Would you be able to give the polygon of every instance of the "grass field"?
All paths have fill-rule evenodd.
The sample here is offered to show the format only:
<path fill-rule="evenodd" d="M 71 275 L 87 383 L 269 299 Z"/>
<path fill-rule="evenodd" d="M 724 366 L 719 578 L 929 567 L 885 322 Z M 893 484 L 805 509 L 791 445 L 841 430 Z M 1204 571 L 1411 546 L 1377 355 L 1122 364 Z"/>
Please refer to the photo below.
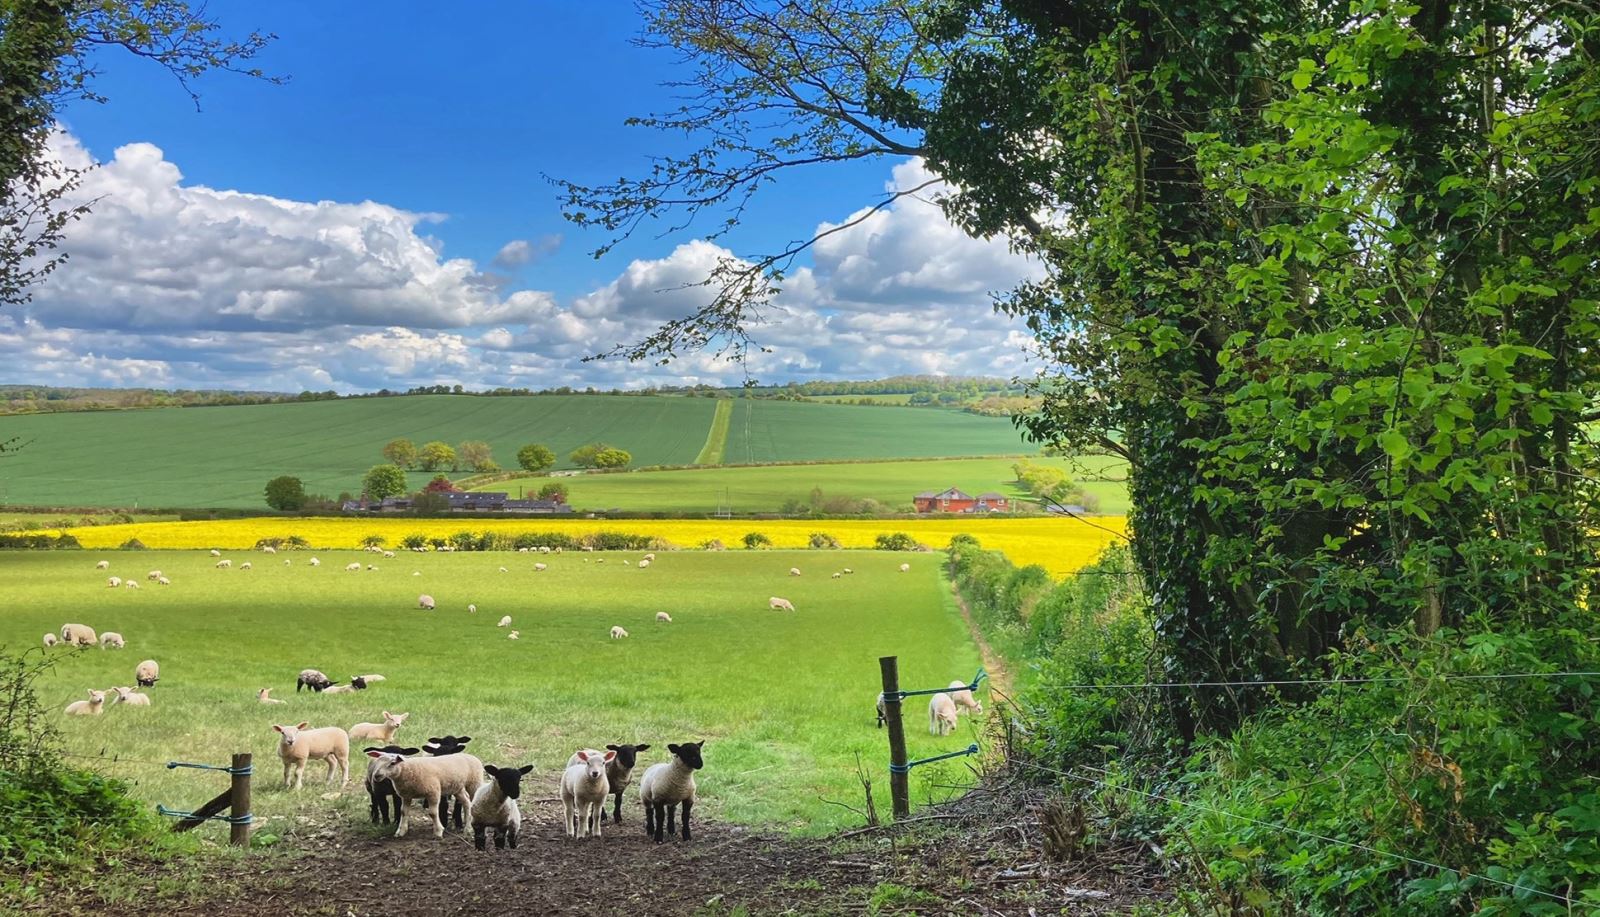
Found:
<path fill-rule="evenodd" d="M 880 655 L 897 654 L 906 687 L 937 687 L 975 673 L 979 657 L 936 569 L 940 557 L 866 552 L 668 553 L 646 571 L 624 563 L 638 554 L 429 554 L 377 560 L 379 571 L 344 572 L 347 561 L 373 562 L 373 554 L 325 551 L 315 569 L 305 555 L 234 555 L 235 569 L 219 571 L 203 551 L 111 554 L 111 574 L 143 579 L 146 570 L 162 569 L 173 585 L 109 590 L 92 554 L 13 553 L 4 557 L 10 609 L 0 616 L 0 643 L 14 650 L 39 646 L 40 635 L 70 621 L 124 634 L 127 650 L 49 650 L 57 664 L 41 683 L 41 697 L 56 710 L 93 689 L 128 683 L 139 660 L 152 657 L 162 665 L 151 708 L 108 707 L 101 717 L 60 717 L 67 748 L 77 755 L 121 757 L 92 766 L 131 780 L 141 799 L 189 809 L 220 788 L 217 774 L 160 767 L 167 760 L 225 764 L 233 751 L 253 751 L 257 767 L 255 812 L 275 834 L 295 812 L 335 807 L 363 826 L 367 819 L 358 763 L 343 797 L 325 801 L 318 766 L 309 767 L 304 790 L 283 791 L 272 722 L 342 726 L 377 720 L 384 709 L 412 714 L 396 738 L 410 744 L 444 733 L 473 735 L 472 750 L 488 763 L 536 765 L 525 800 L 553 796 L 557 769 L 575 748 L 622 741 L 651 743 L 645 764 L 666 759 L 666 742 L 706 739 L 698 814 L 816 834 L 860 822 L 822 799 L 860 804 L 855 754 L 871 765 L 886 809 L 886 742 L 872 715 Z M 367 691 L 339 697 L 293 693 L 296 672 L 313 666 L 338 679 L 374 671 L 388 678 Z M 975 740 L 971 720 L 951 737 L 928 736 L 924 707 L 907 732 L 914 757 L 953 750 Z M 963 783 L 964 767 L 952 762 L 914 771 L 913 797 L 926 800 L 934 783 Z M 799 610 L 791 615 L 767 610 L 769 595 L 788 596 Z M 288 704 L 264 707 L 253 695 L 267 685 Z M 522 639 L 510 642 L 495 621 L 509 613 Z M 437 612 L 416 610 L 423 591 L 437 598 Z M 629 791 L 627 815 L 639 831 L 636 791 Z M 626 640 L 607 639 L 613 624 L 631 631 Z M 857 572 L 838 581 L 827 575 L 846 564 Z M 675 619 L 670 625 L 653 621 L 662 609 Z"/>
<path fill-rule="evenodd" d="M 1013 458 L 994 458 L 714 468 L 579 476 L 561 479 L 570 489 L 569 501 L 577 508 L 592 510 L 618 508 L 632 512 L 716 512 L 724 503 L 737 513 L 776 512 L 787 500 L 807 501 L 813 488 L 821 488 L 824 497 L 871 498 L 893 509 L 911 511 L 914 493 L 956 486 L 973 494 L 995 490 L 1014 500 L 1028 500 L 1028 494 L 1014 485 Z M 1073 460 L 1035 458 L 1031 460 L 1063 469 L 1080 481 L 1087 476 L 1119 478 L 1124 468 L 1116 460 L 1096 456 Z M 1110 481 L 1086 481 L 1085 490 L 1099 498 L 1099 512 L 1115 515 L 1126 514 L 1128 503 L 1125 485 Z M 520 488 L 535 492 L 547 479 L 528 478 L 490 483 L 476 489 L 518 493 Z"/>
<path fill-rule="evenodd" d="M 1122 517 L 1102 517 L 1086 521 L 1056 517 L 1029 518 L 927 517 L 908 519 L 862 520 L 605 520 L 542 518 L 513 520 L 315 517 L 311 518 L 257 518 L 102 526 L 68 530 L 88 549 L 111 549 L 134 537 L 151 549 L 249 549 L 261 538 L 298 535 L 319 549 L 349 549 L 358 547 L 365 536 L 380 535 L 392 546 L 411 533 L 444 538 L 459 532 L 560 532 L 576 537 L 602 532 L 625 532 L 659 538 L 681 548 L 693 548 L 716 538 L 730 548 L 739 548 L 744 534 L 755 530 L 768 536 L 776 548 L 804 548 L 813 532 L 834 534 L 845 548 L 871 548 L 877 535 L 904 531 L 930 547 L 943 548 L 955 534 L 972 534 L 987 548 L 1003 551 L 1017 565 L 1040 564 L 1057 576 L 1069 574 L 1092 562 L 1125 529 Z M 517 557 L 504 552 L 484 556 Z"/>
<path fill-rule="evenodd" d="M 714 419 L 719 401 L 701 398 L 576 395 L 519 397 L 418 396 L 264 405 L 0 417 L 0 441 L 16 438 L 27 445 L 0 464 L 0 506 L 263 507 L 262 487 L 281 473 L 300 477 L 309 492 L 331 495 L 359 490 L 361 474 L 381 459 L 381 447 L 392 438 L 407 437 L 419 444 L 437 438 L 453 445 L 472 438 L 489 441 L 499 464 L 514 467 L 516 449 L 533 441 L 551 446 L 564 466 L 567 453 L 582 444 L 599 439 L 631 451 L 635 465 L 692 464 L 704 449 L 715 455 Z M 732 462 L 1010 454 L 1027 448 L 1008 421 L 944 411 L 904 412 L 833 405 L 741 400 L 731 405 L 722 461 Z M 430 475 L 415 472 L 410 485 L 420 487 Z"/>

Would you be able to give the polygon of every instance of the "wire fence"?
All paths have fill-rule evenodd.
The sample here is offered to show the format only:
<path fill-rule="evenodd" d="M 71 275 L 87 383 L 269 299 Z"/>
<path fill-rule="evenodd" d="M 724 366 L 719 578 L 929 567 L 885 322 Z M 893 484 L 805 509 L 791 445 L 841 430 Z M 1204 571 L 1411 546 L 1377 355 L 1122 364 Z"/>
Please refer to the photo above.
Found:
<path fill-rule="evenodd" d="M 1475 681 L 1520 680 L 1540 678 L 1600 678 L 1600 671 L 1556 671 L 1552 672 L 1462 674 L 1442 673 L 1346 678 L 1324 678 L 1222 681 L 1111 683 L 1040 683 L 1037 688 L 1063 691 L 1225 688 L 1254 688 L 1284 686 L 1326 686 L 1417 682 L 1422 681 Z"/>

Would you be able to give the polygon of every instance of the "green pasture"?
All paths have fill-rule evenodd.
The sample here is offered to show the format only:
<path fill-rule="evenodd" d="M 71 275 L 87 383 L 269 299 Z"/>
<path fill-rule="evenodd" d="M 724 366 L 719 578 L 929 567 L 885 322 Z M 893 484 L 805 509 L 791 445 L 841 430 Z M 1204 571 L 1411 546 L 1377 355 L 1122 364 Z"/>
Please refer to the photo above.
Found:
<path fill-rule="evenodd" d="M 180 809 L 198 805 L 220 788 L 214 773 L 160 767 L 167 760 L 225 764 L 233 751 L 255 753 L 255 812 L 269 822 L 334 809 L 352 824 L 368 824 L 359 761 L 341 797 L 322 799 L 321 765 L 309 766 L 304 790 L 283 791 L 272 722 L 349 726 L 391 711 L 412 714 L 396 738 L 410 745 L 444 733 L 473 735 L 472 751 L 489 763 L 536 765 L 527 799 L 555 797 L 558 769 L 575 748 L 648 741 L 644 764 L 664 761 L 668 742 L 706 739 L 700 809 L 711 818 L 813 834 L 860 823 L 858 818 L 824 799 L 860 806 L 856 753 L 874 770 L 880 811 L 888 809 L 885 733 L 873 726 L 879 655 L 898 654 L 906 687 L 938 687 L 977 671 L 978 654 L 939 574 L 940 556 L 864 552 L 660 552 L 650 569 L 637 569 L 630 554 L 405 554 L 389 559 L 357 552 L 319 552 L 321 567 L 308 566 L 309 554 L 231 554 L 235 568 L 220 571 L 205 552 L 110 552 L 0 553 L 9 600 L 0 618 L 0 645 L 38 655 L 42 635 L 69 621 L 124 634 L 126 650 L 52 648 L 53 667 L 40 683 L 41 699 L 57 710 L 94 688 L 131 684 L 138 661 L 153 657 L 162 665 L 151 708 L 107 707 L 102 717 L 59 717 L 66 747 L 84 763 L 129 780 L 140 798 Z M 295 674 L 310 666 L 337 678 L 381 672 L 388 680 L 350 696 L 294 694 Z M 977 726 L 967 719 L 952 737 L 929 736 L 923 706 L 912 704 L 908 735 L 914 756 L 955 750 L 974 740 Z M 933 784 L 962 784 L 966 768 L 948 761 L 914 772 L 915 800 L 951 794 Z M 170 587 L 106 588 L 107 574 L 143 579 L 154 568 L 171 578 Z M 254 696 L 265 685 L 288 704 L 264 707 Z M 796 614 L 767 610 L 774 594 L 794 601 Z M 625 818 L 640 820 L 636 792 L 629 791 Z M 437 611 L 418 611 L 417 596 L 434 595 Z M 495 622 L 510 614 L 519 641 Z M 629 638 L 610 640 L 612 625 L 626 627 Z M 828 575 L 848 564 L 856 573 L 836 580 Z M 672 614 L 670 625 L 654 621 L 657 610 Z"/>
<path fill-rule="evenodd" d="M 1014 484 L 1013 457 L 914 461 L 736 467 L 584 475 L 559 479 L 570 488 L 570 503 L 583 510 L 619 509 L 642 512 L 714 512 L 724 503 L 737 513 L 777 512 L 787 500 L 808 501 L 813 489 L 820 489 L 825 497 L 872 498 L 892 508 L 910 511 L 915 493 L 955 486 L 973 494 L 994 490 L 1013 499 L 1026 499 L 1028 495 Z M 1043 459 L 1036 456 L 1030 460 L 1062 468 L 1100 500 L 1099 512 L 1111 515 L 1126 514 L 1128 501 L 1125 485 L 1119 482 L 1125 468 L 1109 457 L 1092 456 L 1075 459 Z M 535 493 L 548 479 L 524 478 L 483 485 L 481 490 Z"/>
<path fill-rule="evenodd" d="M 864 400 L 876 404 L 909 405 L 912 393 L 886 393 L 884 394 L 850 395 L 814 395 L 806 396 L 806 400 L 822 403 L 842 403 L 853 404 Z"/>
<path fill-rule="evenodd" d="M 957 411 L 929 410 L 894 410 L 811 402 L 741 400 L 734 403 L 724 460 L 731 464 L 800 461 L 1002 455 L 1034 451 L 1007 418 L 985 417 Z"/>

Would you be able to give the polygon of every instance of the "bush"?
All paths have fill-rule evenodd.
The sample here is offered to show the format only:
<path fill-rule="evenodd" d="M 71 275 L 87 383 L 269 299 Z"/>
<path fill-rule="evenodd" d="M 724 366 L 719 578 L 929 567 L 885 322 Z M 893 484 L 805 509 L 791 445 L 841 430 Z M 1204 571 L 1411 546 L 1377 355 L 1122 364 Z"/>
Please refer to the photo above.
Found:
<path fill-rule="evenodd" d="M 711 539 L 701 543 L 700 547 L 704 550 L 709 551 L 721 551 L 726 550 L 725 544 L 719 539 Z"/>
<path fill-rule="evenodd" d="M 746 549 L 754 550 L 759 548 L 770 547 L 772 543 L 769 537 L 762 533 L 756 532 L 750 532 L 743 536 L 743 543 Z"/>
<path fill-rule="evenodd" d="M 477 535 L 469 531 L 462 531 L 449 536 L 448 542 L 451 547 L 458 551 L 479 551 L 484 550 Z"/>
<path fill-rule="evenodd" d="M 836 537 L 826 533 L 812 533 L 809 538 L 809 547 L 813 549 L 839 549 L 843 546 Z"/>
<path fill-rule="evenodd" d="M 877 550 L 896 551 L 924 551 L 929 549 L 904 532 L 903 533 L 881 534 L 876 537 L 875 542 Z"/>
<path fill-rule="evenodd" d="M 542 444 L 528 444 L 517 451 L 517 460 L 520 467 L 530 472 L 537 472 L 555 465 L 556 457 L 552 450 Z"/>
<path fill-rule="evenodd" d="M 619 469 L 624 468 L 631 463 L 632 459 L 631 453 L 617 448 L 607 448 L 595 454 L 593 463 L 595 468 L 606 469 Z"/>
<path fill-rule="evenodd" d="M 63 533 L 56 535 L 41 533 L 8 533 L 0 535 L 0 549 L 45 550 L 78 549 L 82 546 L 74 536 Z"/>
<path fill-rule="evenodd" d="M 364 548 L 380 548 L 386 545 L 387 539 L 381 535 L 374 534 L 362 537 L 361 543 Z"/>
<path fill-rule="evenodd" d="M 254 546 L 257 551 L 265 547 L 271 547 L 277 550 L 295 550 L 308 548 L 311 544 L 304 538 L 297 535 L 290 535 L 286 536 L 278 536 L 264 537 L 256 541 Z"/>
<path fill-rule="evenodd" d="M 147 546 L 137 538 L 130 538 L 123 542 L 118 548 L 122 550 L 147 550 Z"/>
<path fill-rule="evenodd" d="M 600 551 L 645 550 L 664 546 L 664 543 L 650 536 L 613 532 L 598 532 L 583 536 L 582 540 L 584 545 Z"/>
<path fill-rule="evenodd" d="M 410 550 L 414 550 L 427 547 L 429 543 L 428 537 L 422 534 L 415 533 L 409 534 L 402 538 L 400 543 L 403 548 Z"/>
<path fill-rule="evenodd" d="M 569 494 L 569 489 L 566 484 L 558 482 L 551 482 L 542 486 L 536 495 L 541 500 L 553 500 L 560 503 L 567 503 Z"/>
<path fill-rule="evenodd" d="M 516 549 L 526 548 L 532 550 L 544 547 L 553 549 L 560 548 L 564 550 L 579 550 L 582 546 L 582 542 L 571 536 L 560 533 L 520 533 L 513 538 L 512 547 Z"/>

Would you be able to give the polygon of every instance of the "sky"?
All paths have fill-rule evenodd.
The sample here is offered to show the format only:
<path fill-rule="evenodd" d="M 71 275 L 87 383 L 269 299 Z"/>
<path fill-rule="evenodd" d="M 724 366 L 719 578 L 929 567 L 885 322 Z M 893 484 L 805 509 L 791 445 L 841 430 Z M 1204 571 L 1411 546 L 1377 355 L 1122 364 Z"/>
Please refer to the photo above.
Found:
<path fill-rule="evenodd" d="M 706 294 L 691 286 L 724 256 L 757 254 L 847 220 L 894 188 L 913 187 L 933 177 L 919 160 L 886 160 L 797 172 L 765 190 L 734 231 L 713 241 L 651 226 L 597 260 L 591 253 L 609 238 L 564 221 L 550 176 L 594 184 L 641 174 L 655 157 L 689 149 L 690 139 L 625 125 L 625 118 L 673 108 L 676 91 L 663 85 L 686 75 L 671 52 L 635 45 L 642 24 L 631 3 L 479 3 L 469 15 L 443 15 L 438 4 L 214 1 L 208 8 L 234 35 L 258 29 L 279 36 L 258 61 L 281 85 L 218 72 L 197 80 L 198 106 L 165 70 L 123 54 L 105 54 L 96 88 L 109 102 L 74 102 L 60 111 L 53 154 L 87 171 L 77 196 L 95 205 L 67 234 L 67 260 L 25 306 L 0 311 L 0 383 L 357 392 L 425 385 L 630 388 L 648 385 L 862 379 L 905 373 L 1027 375 L 1028 337 L 1020 325 L 993 313 L 992 296 L 1040 272 L 1000 240 L 972 240 L 946 221 L 932 201 L 908 198 L 821 243 L 791 274 L 747 370 L 699 353 L 665 366 L 581 360 L 699 308 Z"/>

